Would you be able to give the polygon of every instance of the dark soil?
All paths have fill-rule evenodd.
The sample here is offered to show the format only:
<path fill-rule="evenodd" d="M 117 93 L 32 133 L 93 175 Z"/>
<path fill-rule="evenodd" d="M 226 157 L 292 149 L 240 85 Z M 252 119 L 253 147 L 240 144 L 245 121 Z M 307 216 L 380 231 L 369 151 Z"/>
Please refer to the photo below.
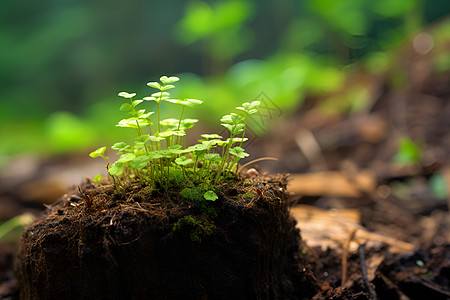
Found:
<path fill-rule="evenodd" d="M 120 193 L 115 193 L 112 186 L 98 187 L 89 181 L 83 184 L 79 193 L 74 191 L 65 195 L 53 205 L 24 232 L 19 257 L 17 271 L 21 299 L 238 299 L 279 299 L 310 298 L 316 293 L 317 287 L 307 273 L 296 271 L 305 267 L 299 254 L 300 235 L 290 214 L 285 190 L 286 180 L 261 179 L 253 182 L 247 181 L 246 186 L 240 181 L 224 186 L 219 198 L 212 205 L 218 216 L 206 216 L 200 204 L 190 201 L 181 201 L 178 196 L 166 199 L 164 194 L 155 198 L 155 193 L 140 186 L 130 186 Z M 198 225 L 180 222 L 187 215 L 202 223 Z M 176 230 L 172 230 L 177 222 L 182 225 Z M 212 226 L 212 235 L 208 230 L 207 226 Z"/>

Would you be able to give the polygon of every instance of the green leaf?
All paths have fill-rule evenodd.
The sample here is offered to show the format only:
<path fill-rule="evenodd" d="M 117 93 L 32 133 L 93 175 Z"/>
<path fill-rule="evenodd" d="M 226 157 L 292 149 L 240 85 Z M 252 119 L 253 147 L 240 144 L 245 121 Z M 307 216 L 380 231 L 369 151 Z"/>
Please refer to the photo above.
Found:
<path fill-rule="evenodd" d="M 110 175 L 119 175 L 123 173 L 124 169 L 124 164 L 121 162 L 116 161 L 116 162 L 112 164 L 108 171 Z"/>
<path fill-rule="evenodd" d="M 145 135 L 141 135 L 135 138 L 135 144 L 145 144 L 149 139 L 149 135 L 147 134 Z"/>
<path fill-rule="evenodd" d="M 104 153 L 106 149 L 106 147 L 101 147 L 94 151 L 89 154 L 89 156 L 93 158 L 100 157 L 105 158 L 103 159 L 107 160 L 107 157 L 105 157 Z"/>
<path fill-rule="evenodd" d="M 135 117 L 131 117 L 133 118 L 124 119 L 120 120 L 118 124 L 115 126 L 119 127 L 123 127 L 134 128 L 134 129 L 138 128 L 137 123 L 139 124 L 139 127 L 144 127 L 150 125 L 149 121 L 145 119 L 138 119 Z"/>
<path fill-rule="evenodd" d="M 244 127 L 245 129 L 245 124 L 232 124 L 234 125 L 223 123 L 221 125 L 228 129 L 233 136 L 243 132 Z"/>
<path fill-rule="evenodd" d="M 186 166 L 191 164 L 195 162 L 192 159 L 188 158 L 184 157 L 186 156 L 182 156 L 180 157 L 176 159 L 175 158 L 175 163 L 182 166 Z"/>
<path fill-rule="evenodd" d="M 126 153 L 121 155 L 117 162 L 127 162 L 132 160 L 135 159 L 135 155 L 131 153 Z"/>
<path fill-rule="evenodd" d="M 249 154 L 245 152 L 243 148 L 239 147 L 234 147 L 229 150 L 229 153 L 241 159 L 249 156 Z"/>
<path fill-rule="evenodd" d="M 157 82 L 151 82 L 147 83 L 148 86 L 153 88 L 161 90 L 162 88 L 162 86 Z"/>
<path fill-rule="evenodd" d="M 127 144 L 124 142 L 117 142 L 119 143 L 115 143 L 111 148 L 114 150 L 121 151 L 119 152 L 126 151 L 130 151 L 131 149 L 131 147 Z"/>
<path fill-rule="evenodd" d="M 136 100 L 132 101 L 132 106 L 133 108 L 137 106 L 139 104 L 143 102 L 145 100 L 139 99 L 141 100 Z"/>
<path fill-rule="evenodd" d="M 135 168 L 136 169 L 141 169 L 147 167 L 149 161 L 151 160 L 149 156 L 147 155 L 138 155 L 140 156 L 136 156 L 130 163 L 131 167 Z"/>
<path fill-rule="evenodd" d="M 124 112 L 132 111 L 133 107 L 131 104 L 127 103 L 123 103 L 120 108 L 120 111 L 126 111 Z"/>
<path fill-rule="evenodd" d="M 213 191 L 212 190 L 208 190 L 208 191 L 204 193 L 203 197 L 207 200 L 210 201 L 214 201 L 218 199 L 218 198 L 217 194 Z"/>
<path fill-rule="evenodd" d="M 148 101 L 154 101 L 159 102 L 159 99 L 157 99 L 154 97 L 144 97 L 143 100 Z"/>
<path fill-rule="evenodd" d="M 162 87 L 162 91 L 168 90 L 176 87 L 173 85 L 169 85 L 171 84 L 167 85 L 166 85 Z"/>
<path fill-rule="evenodd" d="M 251 102 L 246 102 L 242 104 L 242 107 L 235 107 L 239 110 L 241 110 L 249 114 L 252 114 L 258 112 L 257 107 L 261 104 L 260 101 L 253 101 Z"/>
<path fill-rule="evenodd" d="M 165 101 L 190 107 L 192 107 L 203 103 L 203 101 L 195 99 L 165 99 Z"/>
<path fill-rule="evenodd" d="M 101 181 L 102 177 L 102 176 L 103 175 L 99 174 L 93 178 L 93 181 L 98 183 Z"/>
<path fill-rule="evenodd" d="M 200 136 L 208 140 L 211 139 L 220 139 L 223 137 L 217 134 L 203 134 Z"/>
<path fill-rule="evenodd" d="M 226 124 L 230 124 L 234 125 L 243 122 L 245 118 L 244 117 L 244 116 L 233 113 L 231 113 L 231 114 L 223 116 L 220 121 Z"/>
<path fill-rule="evenodd" d="M 182 146 L 180 145 L 173 145 L 171 146 L 170 146 L 166 149 L 169 150 L 178 150 L 182 148 Z"/>
<path fill-rule="evenodd" d="M 161 99 L 163 100 L 167 99 L 163 97 L 167 97 L 171 95 L 167 92 L 157 92 L 152 94 L 151 93 L 151 97 L 154 97 L 160 99 L 158 98 L 162 98 L 161 97 L 165 99 Z"/>
<path fill-rule="evenodd" d="M 185 136 L 186 134 L 184 130 L 166 130 L 166 131 L 159 133 L 159 136 L 166 138 L 172 136 Z"/>
<path fill-rule="evenodd" d="M 191 128 L 200 120 L 196 119 L 185 119 L 181 121 L 181 124 L 180 129 L 186 130 Z"/>
<path fill-rule="evenodd" d="M 160 79 L 160 81 L 164 84 L 169 84 L 179 81 L 179 78 L 175 76 L 170 77 L 164 76 L 163 75 Z"/>
<path fill-rule="evenodd" d="M 205 145 L 201 144 L 196 144 L 191 146 L 190 146 L 183 151 L 187 153 L 188 153 L 196 151 L 200 151 L 208 149 L 209 148 Z"/>
<path fill-rule="evenodd" d="M 231 138 L 233 139 L 229 138 L 227 139 L 227 143 L 231 142 L 232 144 L 237 143 L 245 142 L 249 139 L 248 138 L 236 137 L 235 138 Z"/>
<path fill-rule="evenodd" d="M 145 109 L 141 109 L 143 110 L 139 110 L 137 113 L 137 117 L 141 119 L 145 119 L 149 117 L 151 115 L 155 113 L 153 112 L 151 112 L 145 113 Z"/>
<path fill-rule="evenodd" d="M 136 93 L 120 92 L 119 94 L 118 92 L 118 96 L 125 98 L 130 99 L 136 95 Z"/>
<path fill-rule="evenodd" d="M 149 136 L 149 140 L 152 142 L 158 142 L 162 140 L 164 140 L 164 139 L 163 137 L 155 136 Z"/>
<path fill-rule="evenodd" d="M 174 118 L 167 118 L 169 119 L 165 119 L 161 121 L 160 120 L 160 125 L 165 126 L 167 126 L 173 128 L 177 128 L 179 123 L 179 120 Z"/>

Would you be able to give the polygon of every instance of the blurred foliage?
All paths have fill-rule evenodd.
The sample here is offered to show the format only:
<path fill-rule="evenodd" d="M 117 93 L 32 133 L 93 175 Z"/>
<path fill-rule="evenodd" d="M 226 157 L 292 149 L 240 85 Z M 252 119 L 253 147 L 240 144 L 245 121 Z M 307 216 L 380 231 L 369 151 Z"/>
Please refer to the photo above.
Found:
<path fill-rule="evenodd" d="M 411 140 L 412 139 L 405 137 L 403 137 L 399 139 L 398 144 L 398 150 L 397 152 L 392 159 L 395 162 L 401 164 L 417 164 L 421 161 L 422 152 L 418 145 Z"/>
<path fill-rule="evenodd" d="M 329 92 L 340 88 L 351 68 L 343 68 L 360 62 L 374 72 L 384 72 L 391 64 L 390 50 L 396 48 L 414 31 L 450 12 L 450 4 L 444 0 L 425 1 L 421 0 L 374 1 L 362 0 L 261 1 L 251 0 L 196 1 L 154 1 L 134 0 L 86 1 L 24 0 L 22 1 L 1 1 L 0 6 L 0 132 L 2 142 L 0 146 L 0 162 L 5 156 L 24 151 L 51 153 L 78 151 L 111 141 L 111 130 L 118 119 L 116 95 L 121 90 L 145 94 L 150 92 L 138 83 L 157 79 L 162 74 L 181 75 L 183 83 L 178 90 L 179 96 L 199 96 L 206 102 L 200 113 L 214 120 L 225 111 L 264 92 L 275 105 L 285 112 L 293 111 L 300 106 L 305 95 Z M 367 91 L 360 87 L 342 99 L 335 99 L 333 103 L 351 111 L 363 106 Z M 450 68 L 450 57 L 442 52 L 435 64 L 443 70 Z M 448 36 L 448 27 L 436 33 L 436 43 Z M 93 118 L 100 113 L 105 119 Z"/>

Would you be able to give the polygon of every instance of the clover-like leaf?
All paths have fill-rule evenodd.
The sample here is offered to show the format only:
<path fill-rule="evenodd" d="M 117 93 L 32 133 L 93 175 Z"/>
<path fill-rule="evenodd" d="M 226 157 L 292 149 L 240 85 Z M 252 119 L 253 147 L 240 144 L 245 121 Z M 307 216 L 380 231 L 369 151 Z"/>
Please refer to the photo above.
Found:
<path fill-rule="evenodd" d="M 149 121 L 145 119 L 139 119 L 135 117 L 131 117 L 133 118 L 124 119 L 120 120 L 118 124 L 115 126 L 119 127 L 123 127 L 134 128 L 134 129 L 138 128 L 138 125 L 136 124 L 139 124 L 139 127 L 142 127 L 150 125 Z"/>
<path fill-rule="evenodd" d="M 170 93 L 166 92 L 158 92 L 151 94 L 151 97 L 154 97 L 159 99 L 160 98 L 165 98 L 162 100 L 166 99 L 168 99 L 164 97 L 169 97 L 170 95 Z"/>
<path fill-rule="evenodd" d="M 217 134 L 203 134 L 200 136 L 206 139 L 206 140 L 213 139 L 220 139 L 223 137 Z"/>
<path fill-rule="evenodd" d="M 208 190 L 208 191 L 204 193 L 203 198 L 204 196 L 205 200 L 212 201 L 214 201 L 218 199 L 218 198 L 217 194 L 213 191 L 212 190 Z"/>
<path fill-rule="evenodd" d="M 222 123 L 221 125 L 228 129 L 230 132 L 230 134 L 234 136 L 235 135 L 242 133 L 245 127 L 245 124 L 235 124 L 231 125 L 231 124 Z"/>
<path fill-rule="evenodd" d="M 186 166 L 191 164 L 194 163 L 194 160 L 191 159 L 184 156 L 180 156 L 182 157 L 179 157 L 175 159 L 175 163 L 182 166 Z"/>
<path fill-rule="evenodd" d="M 181 122 L 180 130 L 181 129 L 186 130 L 191 128 L 200 120 L 196 119 L 183 119 Z"/>
<path fill-rule="evenodd" d="M 179 120 L 174 118 L 169 118 L 160 121 L 160 125 L 169 127 L 173 128 L 177 128 L 179 123 Z"/>
<path fill-rule="evenodd" d="M 141 155 L 137 156 L 132 160 L 130 162 L 131 167 L 137 169 L 141 169 L 147 166 L 149 161 L 150 161 L 150 157 L 147 155 Z"/>
<path fill-rule="evenodd" d="M 135 156 L 133 153 L 125 153 L 124 155 L 123 153 L 117 161 L 120 162 L 124 163 L 132 160 L 136 157 Z"/>
<path fill-rule="evenodd" d="M 248 114 L 253 114 L 257 112 L 257 107 L 261 104 L 260 101 L 253 101 L 251 102 L 247 102 L 243 103 L 241 107 L 236 107 L 236 109 L 241 110 L 247 113 Z"/>
<path fill-rule="evenodd" d="M 246 142 L 248 139 L 249 138 L 235 137 L 234 138 L 230 139 L 232 138 L 228 138 L 227 141 L 229 143 L 231 142 L 232 144 L 237 143 Z"/>
<path fill-rule="evenodd" d="M 250 154 L 246 153 L 244 149 L 240 147 L 234 147 L 229 150 L 229 153 L 237 157 L 242 159 L 243 158 L 250 156 L 248 155 Z"/>
<path fill-rule="evenodd" d="M 172 103 L 179 104 L 185 106 L 192 107 L 203 103 L 203 101 L 196 99 L 166 99 L 165 101 L 171 102 Z"/>
<path fill-rule="evenodd" d="M 162 91 L 168 90 L 176 87 L 173 85 L 167 84 L 169 85 L 164 85 L 161 90 Z"/>
<path fill-rule="evenodd" d="M 109 159 L 104 155 L 104 153 L 106 149 L 106 147 L 101 147 L 94 151 L 89 154 L 89 156 L 93 158 L 100 157 L 104 158 L 105 160 Z"/>
<path fill-rule="evenodd" d="M 159 84 L 161 83 L 155 82 L 149 82 L 146 84 L 150 87 L 161 90 L 162 88 L 163 87 Z"/>
<path fill-rule="evenodd" d="M 160 135 L 158 136 L 166 138 L 172 136 L 185 136 L 186 134 L 184 130 L 167 130 L 158 134 Z"/>
<path fill-rule="evenodd" d="M 153 136 L 149 136 L 149 140 L 152 142 L 158 142 L 165 139 L 163 138 L 165 137 L 155 136 L 151 135 Z"/>
<path fill-rule="evenodd" d="M 116 143 L 112 146 L 110 147 L 114 150 L 116 150 L 120 152 L 127 151 L 131 151 L 131 146 L 130 146 L 124 142 L 120 142 Z"/>
<path fill-rule="evenodd" d="M 244 116 L 238 114 L 232 113 L 231 114 L 223 116 L 220 121 L 226 124 L 238 124 L 244 121 Z"/>
<path fill-rule="evenodd" d="M 125 98 L 130 99 L 135 96 L 136 96 L 136 93 L 135 93 L 122 92 L 118 93 L 118 96 Z"/>
<path fill-rule="evenodd" d="M 179 81 L 179 78 L 175 76 L 168 77 L 166 76 L 162 76 L 161 78 L 160 76 L 160 81 L 164 84 L 169 84 Z"/>
<path fill-rule="evenodd" d="M 118 175 L 122 174 L 124 170 L 124 166 L 123 162 L 116 161 L 116 162 L 112 164 L 108 171 L 110 175 Z"/>

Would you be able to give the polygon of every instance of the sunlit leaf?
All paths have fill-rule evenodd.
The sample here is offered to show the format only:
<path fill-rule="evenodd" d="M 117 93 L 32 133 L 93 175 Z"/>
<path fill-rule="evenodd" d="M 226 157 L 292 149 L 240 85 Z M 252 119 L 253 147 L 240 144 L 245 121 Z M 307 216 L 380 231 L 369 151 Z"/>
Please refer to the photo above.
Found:
<path fill-rule="evenodd" d="M 161 90 L 162 89 L 161 85 L 157 82 L 151 82 L 147 83 L 148 86 L 153 88 Z"/>
<path fill-rule="evenodd" d="M 129 99 L 135 96 L 137 94 L 135 93 L 121 92 L 117 94 L 119 95 L 118 96 Z"/>
<path fill-rule="evenodd" d="M 160 81 L 164 84 L 169 84 L 179 81 L 179 78 L 175 76 L 168 77 L 166 76 L 162 76 L 160 79 Z"/>
<path fill-rule="evenodd" d="M 90 157 L 94 158 L 98 157 L 102 157 L 107 160 L 107 159 L 104 154 L 104 153 L 106 149 L 106 147 L 101 147 L 94 151 L 89 154 Z"/>

